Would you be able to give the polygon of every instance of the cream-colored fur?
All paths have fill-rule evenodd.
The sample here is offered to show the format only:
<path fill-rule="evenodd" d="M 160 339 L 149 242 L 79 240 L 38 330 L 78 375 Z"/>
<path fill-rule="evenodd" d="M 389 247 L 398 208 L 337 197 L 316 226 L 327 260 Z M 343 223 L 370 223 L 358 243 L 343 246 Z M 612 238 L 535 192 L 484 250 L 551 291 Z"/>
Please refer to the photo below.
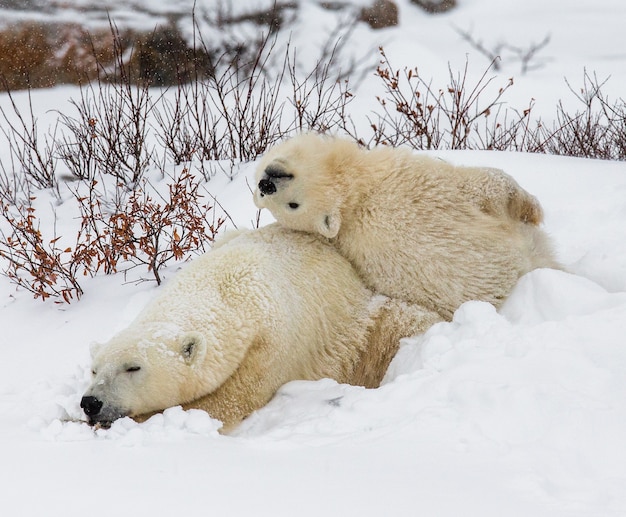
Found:
<path fill-rule="evenodd" d="M 367 289 L 350 264 L 333 247 L 316 236 L 272 225 L 258 230 L 231 236 L 205 255 L 196 259 L 175 277 L 131 325 L 106 344 L 93 348 L 93 382 L 83 398 L 84 407 L 93 407 L 95 400 L 103 403 L 96 415 L 90 408 L 90 422 L 105 424 L 125 415 L 139 418 L 175 405 L 202 409 L 224 422 L 226 430 L 268 402 L 281 385 L 291 380 L 312 380 L 328 377 L 341 382 L 373 387 L 378 385 L 397 349 L 400 339 L 423 331 L 441 319 L 436 313 L 373 294 Z"/>
<path fill-rule="evenodd" d="M 425 306 L 448 319 L 465 300 L 483 300 L 499 306 L 508 295 L 519 277 L 533 269 L 541 267 L 559 267 L 551 251 L 547 236 L 539 227 L 543 214 L 538 201 L 501 170 L 486 168 L 456 167 L 444 161 L 414 154 L 408 149 L 381 147 L 369 151 L 359 147 L 352 141 L 306 133 L 273 147 L 262 159 L 257 170 L 254 200 L 259 208 L 268 208 L 282 226 L 326 236 L 345 257 L 349 259 L 369 287 L 382 294 Z"/>

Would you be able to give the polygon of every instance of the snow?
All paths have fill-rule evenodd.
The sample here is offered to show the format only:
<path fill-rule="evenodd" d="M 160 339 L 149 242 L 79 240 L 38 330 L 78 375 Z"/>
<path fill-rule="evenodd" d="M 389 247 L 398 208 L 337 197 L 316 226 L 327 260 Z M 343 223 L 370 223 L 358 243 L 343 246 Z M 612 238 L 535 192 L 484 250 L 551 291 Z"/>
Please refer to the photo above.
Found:
<path fill-rule="evenodd" d="M 172 408 L 142 424 L 122 418 L 108 430 L 93 430 L 83 423 L 78 401 L 89 381 L 89 346 L 125 327 L 157 291 L 153 284 L 125 284 L 120 276 L 86 280 L 82 301 L 65 307 L 33 300 L 0 276 L 0 458 L 0 514 L 25 516 L 144 515 L 378 516 L 382 515 L 563 517 L 626 516 L 626 306 L 626 163 L 515 153 L 445 151 L 433 153 L 455 163 L 503 168 L 540 199 L 546 211 L 545 226 L 567 271 L 538 270 L 524 276 L 500 312 L 481 302 L 467 302 L 456 312 L 453 322 L 437 324 L 423 335 L 404 340 L 380 388 L 373 391 L 328 381 L 288 383 L 267 406 L 253 415 L 230 437 L 218 434 L 219 423 L 203 412 Z M 575 83 L 585 67 L 613 77 L 606 86 L 619 94 L 626 85 L 623 24 L 626 6 L 619 0 L 590 4 L 582 0 L 520 3 L 491 0 L 464 0 L 456 11 L 433 19 L 400 1 L 402 26 L 374 33 L 361 26 L 354 32 L 361 50 L 384 42 L 392 63 L 425 66 L 439 82 L 447 80 L 447 63 L 463 64 L 467 51 L 477 73 L 482 72 L 483 58 L 474 54 L 450 27 L 470 28 L 489 43 L 505 37 L 522 46 L 551 33 L 550 65 L 520 78 L 517 64 L 506 63 L 498 81 L 515 75 L 513 103 L 535 97 L 545 113 L 551 113 L 557 99 L 568 95 L 563 76 Z M 240 227 L 251 227 L 257 216 L 249 190 L 254 164 L 246 164 L 232 181 L 220 173 L 206 185 Z M 62 87 L 33 93 L 33 108 L 43 121 L 54 120 L 54 109 L 62 109 L 77 89 Z M 317 10 L 311 2 L 306 11 L 313 27 Z M 372 110 L 365 100 L 350 109 Z M 154 2 L 154 12 L 171 3 Z M 26 106 L 26 95 L 18 94 L 16 100 Z M 61 234 L 66 219 L 56 221 Z M 375 88 L 366 80 L 363 91 Z"/>

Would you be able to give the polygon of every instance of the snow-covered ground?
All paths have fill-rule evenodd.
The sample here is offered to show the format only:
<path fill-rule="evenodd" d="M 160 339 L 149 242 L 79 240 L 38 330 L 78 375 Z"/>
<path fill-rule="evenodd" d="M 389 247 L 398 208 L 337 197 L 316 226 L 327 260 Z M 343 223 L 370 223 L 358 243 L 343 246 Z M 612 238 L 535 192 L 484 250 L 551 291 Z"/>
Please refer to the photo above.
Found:
<path fill-rule="evenodd" d="M 125 285 L 119 276 L 84 281 L 85 297 L 68 307 L 35 301 L 0 277 L 0 487 L 0 514 L 9 516 L 142 515 L 381 516 L 615 517 L 626 515 L 626 220 L 626 163 L 511 153 L 449 152 L 434 153 L 455 163 L 502 167 L 542 201 L 547 216 L 545 225 L 568 272 L 541 270 L 525 276 L 499 313 L 487 304 L 471 302 L 458 309 L 453 322 L 438 324 L 422 336 L 405 340 L 380 389 L 372 390 L 336 384 L 330 380 L 286 384 L 271 403 L 248 419 L 232 437 L 217 434 L 219 424 L 204 413 L 173 408 L 141 425 L 124 418 L 107 430 L 96 431 L 74 420 L 81 418 L 79 399 L 89 380 L 89 342 L 105 340 L 128 323 L 157 290 L 152 284 Z M 361 49 L 383 43 L 393 63 L 429 67 L 437 80 L 447 80 L 447 62 L 463 66 L 466 51 L 480 73 L 485 64 L 450 27 L 473 28 L 488 43 L 504 38 L 522 46 L 552 34 L 545 54 L 553 60 L 543 68 L 520 77 L 517 63 L 505 63 L 502 78 L 516 77 L 514 101 L 534 97 L 548 114 L 558 98 L 569 96 L 562 77 L 577 85 L 585 67 L 601 76 L 613 75 L 607 86 L 613 98 L 626 90 L 624 19 L 626 8 L 620 0 L 590 3 L 582 0 L 536 1 L 460 0 L 456 12 L 433 19 L 401 1 L 401 27 L 375 33 L 359 26 L 356 36 Z M 247 184 L 255 166 L 249 163 L 232 182 L 218 175 L 206 186 L 240 226 L 249 226 L 257 214 Z M 76 89 L 65 87 L 34 93 L 34 108 L 43 118 L 52 116 L 48 109 L 64 109 Z M 314 25 L 317 8 L 307 1 L 307 21 Z M 63 219 L 56 224 L 63 234 Z"/>

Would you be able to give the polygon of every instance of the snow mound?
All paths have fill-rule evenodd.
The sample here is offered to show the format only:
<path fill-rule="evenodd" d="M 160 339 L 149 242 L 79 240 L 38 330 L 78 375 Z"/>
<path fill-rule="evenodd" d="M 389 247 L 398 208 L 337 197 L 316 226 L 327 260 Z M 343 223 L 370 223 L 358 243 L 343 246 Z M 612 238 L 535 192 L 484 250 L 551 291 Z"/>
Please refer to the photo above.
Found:
<path fill-rule="evenodd" d="M 41 428 L 40 432 L 45 439 L 55 441 L 78 441 L 95 439 L 100 440 L 112 440 L 123 446 L 138 446 L 148 444 L 164 442 L 176 442 L 181 441 L 191 436 L 200 436 L 205 437 L 218 436 L 218 430 L 222 426 L 221 422 L 210 417 L 205 411 L 193 410 L 184 411 L 181 406 L 170 408 L 159 414 L 153 416 L 145 422 L 138 423 L 128 417 L 115 421 L 109 429 L 94 429 L 85 422 L 75 421 L 64 421 L 56 419 Z"/>
<path fill-rule="evenodd" d="M 614 462 L 616 453 L 626 463 L 617 430 L 626 419 L 626 383 L 623 373 L 626 369 L 626 356 L 623 352 L 624 323 L 626 319 L 626 295 L 607 292 L 592 282 L 563 272 L 544 270 L 531 273 L 524 278 L 500 313 L 487 303 L 468 302 L 457 311 L 452 322 L 437 324 L 422 336 L 404 340 L 380 388 L 376 390 L 340 385 L 332 381 L 292 382 L 282 388 L 272 402 L 252 416 L 237 432 L 240 437 L 255 437 L 317 444 L 345 440 L 369 440 L 387 433 L 408 433 L 431 444 L 439 442 L 444 449 L 487 450 L 533 449 L 533 459 L 539 462 L 543 454 L 572 454 L 583 464 L 595 457 Z"/>

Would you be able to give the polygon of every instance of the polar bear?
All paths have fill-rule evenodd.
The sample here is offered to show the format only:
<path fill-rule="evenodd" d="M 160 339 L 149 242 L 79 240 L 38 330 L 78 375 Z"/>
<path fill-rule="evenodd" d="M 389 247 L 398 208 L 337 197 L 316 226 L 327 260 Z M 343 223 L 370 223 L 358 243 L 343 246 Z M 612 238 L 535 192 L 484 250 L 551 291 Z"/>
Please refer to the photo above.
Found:
<path fill-rule="evenodd" d="M 531 270 L 542 267 L 560 267 L 554 256 L 547 236 L 539 226 L 543 216 L 541 207 L 536 199 L 517 184 L 514 179 L 497 169 L 456 167 L 444 161 L 412 153 L 409 149 L 381 147 L 366 151 L 350 140 L 314 134 L 302 134 L 270 149 L 260 161 L 256 172 L 255 203 L 259 208 L 268 208 L 282 226 L 323 235 L 354 265 L 368 287 L 384 295 L 422 305 L 449 319 L 462 303 L 469 300 L 487 301 L 499 307 L 520 277 Z"/>
<path fill-rule="evenodd" d="M 92 381 L 80 403 L 90 423 L 106 426 L 118 418 L 128 416 L 141 420 L 153 413 L 174 406 L 203 409 L 224 423 L 224 430 L 230 430 L 249 414 L 267 403 L 282 384 L 292 380 L 315 380 L 327 377 L 339 382 L 372 387 L 378 386 L 402 338 L 422 332 L 441 319 L 437 314 L 422 308 L 376 295 L 367 289 L 350 264 L 331 246 L 317 236 L 289 230 L 275 224 L 228 238 L 179 272 L 129 326 L 106 343 L 92 347 Z"/>

